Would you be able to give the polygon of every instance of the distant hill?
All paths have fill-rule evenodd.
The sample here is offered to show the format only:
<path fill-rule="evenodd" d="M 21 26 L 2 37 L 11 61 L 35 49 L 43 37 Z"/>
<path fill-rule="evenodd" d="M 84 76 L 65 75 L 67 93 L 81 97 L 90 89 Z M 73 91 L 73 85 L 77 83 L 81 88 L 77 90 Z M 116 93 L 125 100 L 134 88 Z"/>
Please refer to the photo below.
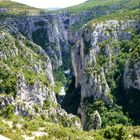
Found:
<path fill-rule="evenodd" d="M 123 5 L 124 10 L 125 9 L 129 9 L 127 8 L 132 9 L 138 7 L 138 6 L 140 2 L 139 0 L 87 0 L 87 1 L 78 5 L 69 7 L 67 8 L 62 9 L 61 11 L 66 11 L 74 13 L 72 12 L 74 12 L 78 13 L 83 11 L 90 10 L 96 7 L 103 6 L 103 7 L 107 6 L 111 6 L 111 7 L 116 4 L 119 6 Z"/>
<path fill-rule="evenodd" d="M 42 11 L 43 13 L 43 10 L 29 6 L 28 6 L 24 4 L 19 3 L 7 0 L 0 0 L 0 17 L 2 18 L 14 16 L 29 15 L 36 15 L 41 13 Z"/>

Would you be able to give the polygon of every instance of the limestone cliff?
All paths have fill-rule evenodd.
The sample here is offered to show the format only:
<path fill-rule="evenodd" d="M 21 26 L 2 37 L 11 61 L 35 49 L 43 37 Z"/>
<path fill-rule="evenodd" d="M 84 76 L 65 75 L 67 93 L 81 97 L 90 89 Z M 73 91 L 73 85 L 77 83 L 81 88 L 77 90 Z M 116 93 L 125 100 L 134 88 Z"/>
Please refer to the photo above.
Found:
<path fill-rule="evenodd" d="M 67 51 L 68 49 L 68 38 L 67 33 L 62 22 L 61 17 L 60 17 L 57 15 L 47 15 L 43 16 L 35 16 L 25 17 L 21 17 L 10 19 L 0 21 L 2 23 L 0 23 L 1 25 L 14 26 L 18 31 L 19 32 L 23 33 L 26 37 L 35 43 L 39 45 L 46 51 L 50 58 L 52 62 L 54 69 L 55 67 L 57 68 L 63 64 L 62 55 L 63 55 L 62 53 Z"/>
<path fill-rule="evenodd" d="M 55 85 L 52 71 L 52 67 L 51 62 L 49 58 L 43 49 L 39 46 L 30 41 L 18 32 L 18 29 L 12 26 L 8 27 L 4 26 L 6 27 L 1 27 L 0 32 L 0 42 L 1 46 L 0 51 L 0 74 L 1 72 L 0 79 L 0 106 L 1 112 L 5 108 L 9 106 L 13 108 L 14 112 L 16 115 L 32 117 L 39 117 L 44 116 L 44 118 L 57 123 L 61 123 L 64 125 L 63 119 L 67 120 L 66 126 L 70 127 L 71 125 L 75 125 L 80 129 L 80 124 L 77 119 L 72 120 L 74 116 L 65 112 L 57 103 L 54 91 L 54 87 Z M 6 115 L 8 114 L 3 114 Z"/>
<path fill-rule="evenodd" d="M 132 88 L 139 90 L 140 90 L 140 74 L 139 76 L 140 72 L 140 63 L 137 59 L 138 62 L 135 61 L 134 64 L 131 64 L 127 63 L 125 68 L 124 75 L 124 87 L 127 91 L 128 90 Z"/>
<path fill-rule="evenodd" d="M 79 110 L 78 110 L 81 115 L 81 118 L 83 126 L 86 126 L 87 122 L 86 115 L 84 112 L 84 100 L 88 98 L 93 98 L 95 102 L 96 100 L 100 100 L 104 101 L 107 105 L 113 105 L 113 99 L 111 94 L 110 94 L 112 90 L 112 86 L 108 84 L 108 74 L 115 68 L 114 66 L 116 62 L 117 61 L 113 59 L 120 53 L 122 48 L 121 48 L 119 44 L 117 46 L 117 42 L 125 40 L 130 40 L 132 37 L 133 31 L 134 30 L 139 30 L 140 24 L 138 21 L 131 20 L 127 21 L 123 22 L 125 21 L 110 20 L 103 23 L 95 24 L 91 25 L 91 27 L 87 26 L 87 28 L 85 25 L 84 31 L 82 37 L 77 44 L 77 45 L 72 51 L 72 61 L 74 74 L 76 83 L 75 84 L 76 87 L 80 86 L 81 88 L 81 101 L 80 105 Z M 124 75 L 124 87 L 126 88 L 130 88 L 130 86 L 139 89 L 139 62 L 137 62 L 133 64 L 133 71 L 131 67 L 130 69 L 128 64 L 127 63 Z M 135 74 L 135 79 L 136 80 L 132 81 L 132 76 L 133 78 Z M 132 30 L 128 30 L 130 29 L 134 29 Z"/>

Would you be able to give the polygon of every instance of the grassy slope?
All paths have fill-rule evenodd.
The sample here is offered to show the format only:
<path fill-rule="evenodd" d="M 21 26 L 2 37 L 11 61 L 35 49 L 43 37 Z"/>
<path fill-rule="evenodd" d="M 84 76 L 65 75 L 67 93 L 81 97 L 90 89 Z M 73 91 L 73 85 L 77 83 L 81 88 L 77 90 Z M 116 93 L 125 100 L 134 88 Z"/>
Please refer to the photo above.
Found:
<path fill-rule="evenodd" d="M 1 12 L 0 14 L 0 18 L 2 18 L 14 16 L 29 15 L 36 15 L 41 13 L 42 12 L 44 11 L 40 9 L 39 9 L 29 6 L 28 6 L 24 4 L 19 3 L 10 1 L 0 1 L 0 10 L 1 8 L 3 9 L 4 7 L 5 11 L 6 12 Z"/>
<path fill-rule="evenodd" d="M 47 122 L 41 119 L 42 118 L 34 119 L 30 120 L 26 118 L 22 118 L 18 116 L 13 116 L 13 118 L 11 119 L 6 119 L 2 117 L 0 117 L 0 134 L 14 140 L 23 140 L 26 135 L 26 138 L 33 138 L 36 140 L 69 140 L 103 140 L 107 139 L 122 140 L 129 140 L 134 139 L 136 140 L 140 138 L 140 128 L 138 127 L 124 127 L 120 125 L 115 126 L 111 127 L 108 127 L 99 131 L 89 131 L 91 132 L 81 131 L 76 129 L 72 127 L 71 128 L 67 128 L 60 125 Z M 44 135 L 42 136 L 40 136 L 34 135 L 34 132 L 36 132 L 36 134 L 42 133 L 42 131 Z"/>
<path fill-rule="evenodd" d="M 91 13 L 90 16 L 81 17 L 81 21 L 78 23 L 73 24 L 71 27 L 71 29 L 75 31 L 75 30 L 79 30 L 82 26 L 92 19 L 95 19 L 103 16 L 106 15 L 110 16 L 110 13 L 116 13 L 116 16 L 118 11 L 120 12 L 121 11 L 131 10 L 138 9 L 140 6 L 140 0 L 88 0 L 87 2 L 74 6 L 66 8 L 61 10 L 55 11 L 56 12 L 65 12 L 67 11 L 71 13 L 77 13 L 75 14 L 90 10 L 94 11 L 92 15 Z"/>
<path fill-rule="evenodd" d="M 100 17 L 94 19 L 88 22 L 86 26 L 89 25 L 87 26 L 98 24 L 102 22 L 104 22 L 110 20 L 120 20 L 118 21 L 122 20 L 125 21 L 129 20 L 133 20 L 140 21 L 140 9 L 135 9 L 133 10 L 128 10 L 122 11 L 115 13 L 114 13 Z"/>
<path fill-rule="evenodd" d="M 99 6 L 104 6 L 102 7 L 108 6 L 112 6 L 110 5 L 114 4 L 112 5 L 117 4 L 118 6 L 123 5 L 124 9 L 131 9 L 137 7 L 138 7 L 138 6 L 140 2 L 140 0 L 90 0 L 86 1 L 87 2 L 74 6 L 70 6 L 72 7 L 65 8 L 61 10 L 57 10 L 60 11 L 66 11 L 74 13 L 74 12 L 77 13 L 89 10 Z"/>

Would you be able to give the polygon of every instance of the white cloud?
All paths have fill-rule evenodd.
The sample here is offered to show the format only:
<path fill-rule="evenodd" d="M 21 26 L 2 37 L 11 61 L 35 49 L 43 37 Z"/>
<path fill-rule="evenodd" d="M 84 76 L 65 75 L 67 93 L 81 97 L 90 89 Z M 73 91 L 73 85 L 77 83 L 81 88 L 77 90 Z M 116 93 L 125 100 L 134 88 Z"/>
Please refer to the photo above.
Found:
<path fill-rule="evenodd" d="M 14 0 L 12 1 L 23 3 L 34 7 L 43 8 L 62 8 L 74 5 L 76 5 L 85 1 L 87 0 Z"/>

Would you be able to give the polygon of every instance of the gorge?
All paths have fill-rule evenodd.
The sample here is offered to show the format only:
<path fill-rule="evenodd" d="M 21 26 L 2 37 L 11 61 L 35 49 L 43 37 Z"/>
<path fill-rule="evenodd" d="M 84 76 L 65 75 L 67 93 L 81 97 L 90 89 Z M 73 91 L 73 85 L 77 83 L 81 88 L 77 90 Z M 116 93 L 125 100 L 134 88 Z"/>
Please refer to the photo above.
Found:
<path fill-rule="evenodd" d="M 0 3 L 0 117 L 0 134 L 13 139 L 68 139 L 73 140 L 78 139 L 82 140 L 103 139 L 108 139 L 125 140 L 134 138 L 139 140 L 140 124 L 140 61 L 140 18 L 139 0 L 110 0 L 104 1 L 89 0 L 82 4 L 53 12 L 35 8 L 10 1 L 1 0 Z M 12 122 L 11 126 L 4 122 Z M 39 135 L 35 133 L 40 131 Z M 130 136 L 127 133 L 131 132 Z"/>

